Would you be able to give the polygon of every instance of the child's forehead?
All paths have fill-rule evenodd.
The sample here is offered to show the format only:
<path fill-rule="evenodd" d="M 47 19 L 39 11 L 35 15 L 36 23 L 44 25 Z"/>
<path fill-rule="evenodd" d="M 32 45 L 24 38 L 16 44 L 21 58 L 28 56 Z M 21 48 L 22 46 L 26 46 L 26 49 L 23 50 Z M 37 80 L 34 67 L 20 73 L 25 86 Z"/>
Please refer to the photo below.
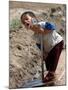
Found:
<path fill-rule="evenodd" d="M 31 16 L 28 14 L 27 14 L 23 16 L 23 19 L 25 19 Z"/>

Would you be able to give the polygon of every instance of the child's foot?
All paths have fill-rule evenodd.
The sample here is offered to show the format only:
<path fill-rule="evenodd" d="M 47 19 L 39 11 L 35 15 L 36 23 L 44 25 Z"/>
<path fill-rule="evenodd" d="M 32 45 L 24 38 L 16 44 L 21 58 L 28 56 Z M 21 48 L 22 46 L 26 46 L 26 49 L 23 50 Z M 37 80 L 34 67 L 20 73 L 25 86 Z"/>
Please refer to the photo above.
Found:
<path fill-rule="evenodd" d="M 44 79 L 43 81 L 44 83 L 47 82 L 53 81 L 55 78 L 55 74 L 51 72 L 48 72 L 48 73 Z"/>

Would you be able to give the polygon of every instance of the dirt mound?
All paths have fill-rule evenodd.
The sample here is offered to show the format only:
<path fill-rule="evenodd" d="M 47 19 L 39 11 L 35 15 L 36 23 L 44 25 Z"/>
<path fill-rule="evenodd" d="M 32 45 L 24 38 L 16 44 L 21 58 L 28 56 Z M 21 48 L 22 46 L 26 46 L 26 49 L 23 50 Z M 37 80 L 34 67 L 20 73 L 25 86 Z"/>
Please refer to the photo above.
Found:
<path fill-rule="evenodd" d="M 32 79 L 36 79 L 37 78 L 36 74 L 37 72 L 41 72 L 41 65 L 40 67 L 41 63 L 41 53 L 37 46 L 36 47 L 36 43 L 31 37 L 31 36 L 33 32 L 29 31 L 25 31 L 27 30 L 24 28 L 21 29 L 13 31 L 10 30 L 10 87 L 16 88 L 14 87 L 19 87 L 19 84 L 20 86 L 22 82 L 22 85 L 26 83 L 25 82 Z M 38 78 L 40 78 L 40 73 L 39 76 Z"/>

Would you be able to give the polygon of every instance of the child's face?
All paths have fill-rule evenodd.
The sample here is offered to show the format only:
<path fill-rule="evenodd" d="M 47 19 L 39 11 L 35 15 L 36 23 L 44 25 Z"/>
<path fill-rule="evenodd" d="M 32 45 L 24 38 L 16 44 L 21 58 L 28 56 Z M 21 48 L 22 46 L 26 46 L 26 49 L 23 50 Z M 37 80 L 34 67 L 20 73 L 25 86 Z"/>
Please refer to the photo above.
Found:
<path fill-rule="evenodd" d="M 28 30 L 28 27 L 29 29 L 32 23 L 31 21 L 32 19 L 32 17 L 28 15 L 25 15 L 24 17 L 23 15 L 22 22 Z"/>

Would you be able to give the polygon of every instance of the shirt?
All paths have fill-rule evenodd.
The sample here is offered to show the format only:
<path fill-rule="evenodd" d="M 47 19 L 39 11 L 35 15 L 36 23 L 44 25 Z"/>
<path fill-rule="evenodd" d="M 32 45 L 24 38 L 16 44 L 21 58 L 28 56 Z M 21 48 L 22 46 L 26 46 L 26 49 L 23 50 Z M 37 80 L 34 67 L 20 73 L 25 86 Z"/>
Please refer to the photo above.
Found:
<path fill-rule="evenodd" d="M 43 42 L 44 48 L 46 52 L 50 52 L 50 51 L 52 48 L 63 40 L 63 39 L 55 30 L 43 36 Z"/>
<path fill-rule="evenodd" d="M 50 51 L 53 47 L 63 40 L 63 38 L 56 32 L 56 30 L 53 30 L 51 28 L 52 32 L 49 33 L 44 35 L 44 34 L 42 39 L 43 40 L 43 46 L 45 50 L 45 52 L 50 52 Z M 40 43 L 40 40 L 41 40 L 41 35 L 39 34 L 39 35 L 36 34 L 36 37 L 35 38 L 36 38 L 38 43 Z M 39 22 L 39 25 L 44 29 L 45 29 L 45 24 L 46 24 L 46 22 Z M 37 38 L 36 37 L 37 37 Z"/>
<path fill-rule="evenodd" d="M 38 23 L 40 26 L 41 27 L 45 30 L 56 30 L 56 26 L 55 23 L 51 22 L 46 22 L 48 21 L 45 22 L 41 21 L 43 22 L 38 22 Z"/>

